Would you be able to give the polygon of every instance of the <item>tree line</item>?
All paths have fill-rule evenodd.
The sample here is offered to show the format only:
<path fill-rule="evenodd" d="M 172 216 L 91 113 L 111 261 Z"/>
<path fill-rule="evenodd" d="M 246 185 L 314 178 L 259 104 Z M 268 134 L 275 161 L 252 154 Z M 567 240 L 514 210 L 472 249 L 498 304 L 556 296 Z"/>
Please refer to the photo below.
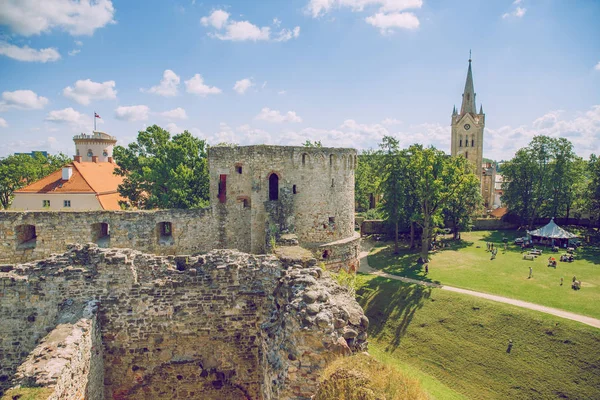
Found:
<path fill-rule="evenodd" d="M 368 207 L 369 198 L 372 193 L 381 193 L 384 197 L 379 207 L 385 221 L 392 226 L 395 233 L 395 252 L 398 252 L 398 233 L 401 228 L 410 228 L 410 247 L 415 248 L 415 236 L 417 229 L 420 233 L 421 245 L 421 262 L 428 262 L 428 254 L 436 227 L 446 223 L 457 236 L 460 229 L 466 229 L 471 223 L 471 217 L 482 205 L 479 180 L 475 174 L 473 165 L 464 157 L 451 157 L 436 148 L 415 144 L 406 149 L 400 149 L 398 141 L 394 137 L 387 136 L 382 139 L 378 150 L 369 150 L 360 155 L 356 171 L 355 184 L 356 202 L 359 207 Z"/>
<path fill-rule="evenodd" d="M 536 219 L 542 217 L 565 218 L 587 216 L 593 221 L 600 220 L 600 160 L 593 153 L 587 161 L 576 155 L 571 142 L 565 138 L 554 138 L 546 136 L 536 136 L 527 146 L 518 150 L 513 158 L 502 165 L 502 173 L 504 178 L 502 200 L 510 212 L 509 216 L 531 229 Z"/>

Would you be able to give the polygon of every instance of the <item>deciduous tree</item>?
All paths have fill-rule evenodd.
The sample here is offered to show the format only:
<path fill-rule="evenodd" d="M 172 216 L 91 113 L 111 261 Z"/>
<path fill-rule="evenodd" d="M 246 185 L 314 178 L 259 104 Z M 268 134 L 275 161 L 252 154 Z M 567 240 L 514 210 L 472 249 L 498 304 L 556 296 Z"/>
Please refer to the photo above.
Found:
<path fill-rule="evenodd" d="M 119 193 L 130 201 L 133 206 L 144 209 L 167 208 L 196 208 L 208 206 L 209 190 L 209 179 L 208 174 L 206 145 L 205 141 L 195 137 L 187 131 L 171 137 L 169 132 L 156 125 L 154 125 L 139 133 L 136 142 L 131 143 L 126 147 L 117 146 L 114 150 L 114 158 L 118 166 L 115 173 L 124 177 L 124 182 L 119 187 Z"/>

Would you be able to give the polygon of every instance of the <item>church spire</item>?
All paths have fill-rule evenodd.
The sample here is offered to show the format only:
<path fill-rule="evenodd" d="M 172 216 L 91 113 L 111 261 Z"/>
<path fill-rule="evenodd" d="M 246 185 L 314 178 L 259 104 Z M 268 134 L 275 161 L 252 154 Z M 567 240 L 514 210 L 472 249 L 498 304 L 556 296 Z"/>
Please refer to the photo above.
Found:
<path fill-rule="evenodd" d="M 454 105 L 452 114 L 453 116 L 457 114 L 456 106 Z"/>
<path fill-rule="evenodd" d="M 479 114 L 483 114 L 483 112 L 482 103 L 480 106 L 480 110 Z"/>
<path fill-rule="evenodd" d="M 473 81 L 471 63 L 471 58 L 469 58 L 469 65 L 468 70 L 462 102 L 461 109 L 461 115 L 468 113 L 476 114 L 476 110 L 475 95 Z"/>

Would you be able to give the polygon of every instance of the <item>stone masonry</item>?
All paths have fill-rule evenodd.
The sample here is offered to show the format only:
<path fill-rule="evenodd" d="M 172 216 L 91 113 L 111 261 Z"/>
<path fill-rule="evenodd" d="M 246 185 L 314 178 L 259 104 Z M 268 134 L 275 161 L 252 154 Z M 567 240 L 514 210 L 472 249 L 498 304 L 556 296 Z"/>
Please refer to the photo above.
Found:
<path fill-rule="evenodd" d="M 269 255 L 251 255 L 232 250 L 218 250 L 196 256 L 156 256 L 129 249 L 101 248 L 91 244 L 71 246 L 67 252 L 42 261 L 0 268 L 0 392 L 17 384 L 35 383 L 53 388 L 55 398 L 147 399 L 151 398 L 220 399 L 309 399 L 314 392 L 320 371 L 332 357 L 366 349 L 367 318 L 347 290 L 339 286 L 318 266 L 316 260 L 287 258 L 283 261 Z M 78 397 L 68 393 L 87 393 Z"/>

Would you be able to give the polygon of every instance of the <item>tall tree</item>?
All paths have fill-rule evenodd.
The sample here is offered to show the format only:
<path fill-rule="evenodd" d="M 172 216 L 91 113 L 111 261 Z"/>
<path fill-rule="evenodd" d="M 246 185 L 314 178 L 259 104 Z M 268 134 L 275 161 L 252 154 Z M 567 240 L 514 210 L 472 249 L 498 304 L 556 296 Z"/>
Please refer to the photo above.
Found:
<path fill-rule="evenodd" d="M 416 222 L 422 227 L 422 239 L 421 258 L 422 262 L 428 262 L 428 254 L 434 226 L 441 221 L 441 213 L 451 199 L 456 196 L 461 186 L 465 181 L 473 179 L 470 173 L 465 173 L 468 169 L 468 160 L 462 157 L 450 157 L 443 152 L 432 147 L 424 148 L 420 145 L 413 145 L 408 150 L 409 157 L 408 170 L 414 181 L 414 190 L 412 194 L 418 201 L 420 210 Z"/>
<path fill-rule="evenodd" d="M 403 178 L 404 159 L 399 153 L 399 142 L 394 138 L 389 136 L 385 136 L 380 144 L 381 152 L 381 166 L 380 170 L 381 176 L 381 186 L 384 196 L 381 208 L 386 222 L 393 226 L 395 232 L 394 236 L 395 240 L 394 251 L 397 255 L 399 251 L 398 229 L 402 214 L 402 208 L 404 201 Z"/>
<path fill-rule="evenodd" d="M 66 165 L 70 160 L 67 156 L 61 153 L 54 155 L 45 156 L 39 152 L 34 152 L 33 155 L 24 154 L 12 155 L 0 160 L 0 204 L 2 208 L 7 209 L 10 205 L 12 201 L 14 191 L 26 186 L 48 175 Z"/>
<path fill-rule="evenodd" d="M 590 181 L 588 187 L 589 208 L 590 212 L 590 220 L 596 220 L 600 227 L 600 157 L 592 154 L 589 161 L 588 166 L 589 164 Z"/>
<path fill-rule="evenodd" d="M 206 145 L 205 141 L 197 138 L 187 131 L 172 137 L 168 132 L 155 124 L 138 133 L 137 140 L 126 147 L 116 146 L 113 155 L 118 167 L 115 171 L 116 174 L 124 177 L 124 182 L 119 187 L 119 193 L 128 199 L 135 206 L 143 209 L 166 208 L 196 208 L 208 206 L 209 190 Z"/>
<path fill-rule="evenodd" d="M 483 203 L 483 199 L 481 195 L 481 186 L 479 181 L 474 173 L 472 164 L 464 164 L 464 173 L 466 177 L 458 187 L 455 195 L 451 196 L 445 206 L 443 212 L 444 218 L 452 228 L 454 239 L 458 239 L 460 230 L 470 230 L 472 223 L 472 217 L 478 209 L 482 207 Z"/>
<path fill-rule="evenodd" d="M 371 150 L 364 150 L 358 157 L 358 164 L 355 171 L 355 199 L 358 211 L 368 211 L 371 207 L 371 200 L 372 196 L 377 197 L 380 191 L 379 187 L 381 180 L 379 171 L 381 167 L 382 156 L 379 151 Z"/>

